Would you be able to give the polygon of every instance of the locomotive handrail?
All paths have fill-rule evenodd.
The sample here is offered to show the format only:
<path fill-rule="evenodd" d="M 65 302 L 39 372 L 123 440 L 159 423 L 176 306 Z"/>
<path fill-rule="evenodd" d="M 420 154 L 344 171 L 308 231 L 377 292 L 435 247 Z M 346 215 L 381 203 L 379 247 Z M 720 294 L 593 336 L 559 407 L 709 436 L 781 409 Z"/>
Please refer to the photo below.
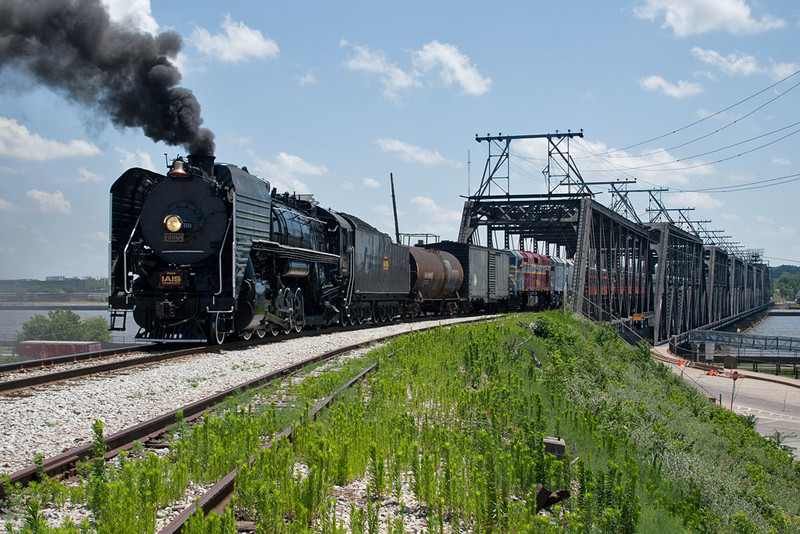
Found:
<path fill-rule="evenodd" d="M 346 300 L 346 304 L 348 308 L 352 301 L 352 297 L 355 284 L 355 271 L 354 267 L 355 259 L 355 248 L 351 244 L 350 250 L 349 281 L 349 286 L 347 291 Z"/>
<path fill-rule="evenodd" d="M 132 288 L 128 289 L 128 273 L 127 264 L 128 250 L 129 248 L 136 230 L 141 219 L 141 213 L 140 213 L 133 228 L 125 247 L 123 251 L 123 280 L 125 293 L 128 294 L 131 292 Z"/>
<path fill-rule="evenodd" d="M 228 223 L 223 241 L 220 246 L 220 250 L 218 258 L 219 270 L 218 268 L 219 276 L 219 281 L 218 290 L 213 296 L 215 297 L 221 295 L 223 290 L 222 269 L 222 256 L 225 249 L 225 245 L 228 236 L 230 232 L 231 224 L 234 215 L 232 215 Z M 233 277 L 235 281 L 235 272 Z M 235 252 L 234 254 L 234 262 L 235 260 Z"/>

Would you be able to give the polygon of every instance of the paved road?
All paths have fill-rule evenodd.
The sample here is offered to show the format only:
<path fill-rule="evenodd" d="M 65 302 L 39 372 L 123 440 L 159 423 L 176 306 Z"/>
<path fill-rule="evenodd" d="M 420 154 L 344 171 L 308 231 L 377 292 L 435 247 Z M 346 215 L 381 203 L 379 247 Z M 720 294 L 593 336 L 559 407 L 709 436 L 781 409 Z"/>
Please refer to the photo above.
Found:
<path fill-rule="evenodd" d="M 736 382 L 733 406 L 734 412 L 744 415 L 755 415 L 757 419 L 757 431 L 765 436 L 773 436 L 777 430 L 783 437 L 783 443 L 794 447 L 797 452 L 795 456 L 800 456 L 800 387 L 793 387 L 792 385 L 761 380 L 754 378 L 758 373 L 744 371 Z M 674 373 L 682 375 L 685 381 L 705 394 L 716 399 L 722 398 L 722 405 L 730 408 L 734 381 L 728 376 L 709 376 L 703 370 L 670 365 Z M 800 386 L 800 381 L 786 380 L 792 382 Z"/>

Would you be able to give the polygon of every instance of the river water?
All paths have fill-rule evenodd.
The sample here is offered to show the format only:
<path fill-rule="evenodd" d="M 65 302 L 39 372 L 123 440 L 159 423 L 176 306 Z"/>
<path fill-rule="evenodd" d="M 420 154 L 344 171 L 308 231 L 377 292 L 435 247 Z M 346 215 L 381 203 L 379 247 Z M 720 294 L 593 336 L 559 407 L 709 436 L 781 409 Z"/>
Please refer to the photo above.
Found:
<path fill-rule="evenodd" d="M 746 333 L 757 335 L 791 337 L 796 337 L 800 338 L 800 315 L 796 316 L 768 316 L 748 330 Z"/>

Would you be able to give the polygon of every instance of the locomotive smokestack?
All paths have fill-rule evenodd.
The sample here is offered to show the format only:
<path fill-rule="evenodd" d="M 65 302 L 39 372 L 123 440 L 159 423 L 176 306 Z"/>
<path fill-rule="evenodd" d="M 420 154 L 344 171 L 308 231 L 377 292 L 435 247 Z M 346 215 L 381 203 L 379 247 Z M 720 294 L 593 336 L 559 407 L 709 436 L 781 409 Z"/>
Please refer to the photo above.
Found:
<path fill-rule="evenodd" d="M 205 173 L 209 174 L 213 174 L 213 171 L 215 158 L 213 155 L 201 154 L 190 154 L 187 158 L 190 165 L 202 168 Z"/>
<path fill-rule="evenodd" d="M 177 86 L 182 76 L 173 61 L 181 47 L 181 37 L 173 32 L 165 32 L 155 36 L 113 22 L 100 0 L 3 0 L 0 4 L 0 70 L 9 67 L 16 68 L 73 101 L 103 111 L 117 127 L 139 127 L 153 140 L 186 147 L 190 153 L 214 154 L 214 134 L 203 127 L 199 103 L 191 91 Z"/>

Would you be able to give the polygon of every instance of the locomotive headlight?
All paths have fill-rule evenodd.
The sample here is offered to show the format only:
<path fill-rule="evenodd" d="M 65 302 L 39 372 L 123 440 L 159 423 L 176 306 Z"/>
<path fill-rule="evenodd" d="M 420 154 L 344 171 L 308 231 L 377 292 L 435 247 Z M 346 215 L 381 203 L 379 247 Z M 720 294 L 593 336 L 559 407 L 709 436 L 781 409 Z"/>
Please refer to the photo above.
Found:
<path fill-rule="evenodd" d="M 172 232 L 176 232 L 180 231 L 183 227 L 183 222 L 179 216 L 175 215 L 169 215 L 164 219 L 164 223 L 168 231 Z"/>

